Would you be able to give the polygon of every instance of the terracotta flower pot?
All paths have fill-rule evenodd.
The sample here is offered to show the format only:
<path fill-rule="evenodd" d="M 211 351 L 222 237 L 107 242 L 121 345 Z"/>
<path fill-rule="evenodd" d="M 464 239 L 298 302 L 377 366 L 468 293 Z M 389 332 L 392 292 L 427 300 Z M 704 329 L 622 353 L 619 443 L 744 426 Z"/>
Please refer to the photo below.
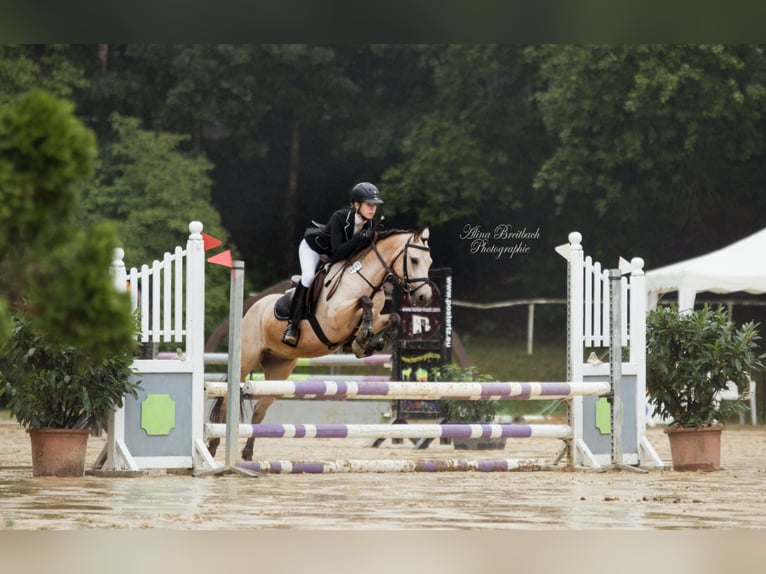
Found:
<path fill-rule="evenodd" d="M 669 437 L 673 470 L 678 471 L 712 471 L 720 469 L 721 427 L 686 428 L 679 428 L 671 427 L 664 431 Z"/>
<path fill-rule="evenodd" d="M 33 476 L 82 477 L 84 472 L 87 445 L 90 429 L 66 429 L 45 428 L 41 429 L 28 429 L 31 441 Z"/>

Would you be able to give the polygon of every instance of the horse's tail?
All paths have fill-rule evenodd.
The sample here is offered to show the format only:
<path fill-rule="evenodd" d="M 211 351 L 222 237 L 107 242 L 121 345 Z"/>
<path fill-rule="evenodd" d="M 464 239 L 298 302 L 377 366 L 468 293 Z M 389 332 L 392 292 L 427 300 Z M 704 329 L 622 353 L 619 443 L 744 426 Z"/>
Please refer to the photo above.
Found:
<path fill-rule="evenodd" d="M 215 398 L 211 408 L 209 420 L 214 423 L 225 421 L 225 412 L 222 411 L 224 403 L 223 397 L 220 396 Z M 241 395 L 240 400 L 240 417 L 244 416 L 244 402 L 247 397 Z"/>
<path fill-rule="evenodd" d="M 223 420 L 222 415 L 223 398 L 219 396 L 215 398 L 213 405 L 210 412 L 210 421 L 214 423 L 220 422 Z"/>

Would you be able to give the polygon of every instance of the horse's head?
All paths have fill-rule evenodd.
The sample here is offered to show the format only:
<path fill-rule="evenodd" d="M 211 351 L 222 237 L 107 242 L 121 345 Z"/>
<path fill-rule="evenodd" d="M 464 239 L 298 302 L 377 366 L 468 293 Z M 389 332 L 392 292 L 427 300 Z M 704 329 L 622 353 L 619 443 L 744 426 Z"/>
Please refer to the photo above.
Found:
<path fill-rule="evenodd" d="M 404 244 L 401 257 L 395 262 L 394 269 L 402 284 L 404 290 L 410 294 L 410 300 L 413 305 L 424 306 L 430 302 L 433 294 L 432 285 L 429 279 L 429 271 L 432 264 L 429 241 L 431 233 L 427 227 L 419 231 L 409 233 Z"/>

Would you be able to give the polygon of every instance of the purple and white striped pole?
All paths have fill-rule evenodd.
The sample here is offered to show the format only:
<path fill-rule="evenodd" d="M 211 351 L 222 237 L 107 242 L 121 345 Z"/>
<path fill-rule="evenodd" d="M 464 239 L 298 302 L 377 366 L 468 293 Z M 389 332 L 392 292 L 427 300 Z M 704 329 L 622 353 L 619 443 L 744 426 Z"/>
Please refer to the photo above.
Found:
<path fill-rule="evenodd" d="M 462 459 L 380 460 L 350 459 L 348 460 L 316 461 L 292 461 L 288 460 L 270 461 L 244 461 L 237 463 L 239 467 L 259 473 L 270 474 L 312 474 L 335 473 L 360 473 L 364 472 L 385 473 L 429 472 L 500 472 L 546 470 L 552 468 L 551 462 L 540 459 L 486 459 L 474 460 Z"/>
<path fill-rule="evenodd" d="M 566 439 L 571 437 L 571 428 L 567 425 L 532 425 L 485 423 L 477 424 L 456 423 L 452 424 L 419 424 L 413 425 L 393 424 L 239 424 L 238 437 L 269 438 L 307 438 L 366 439 L 389 438 L 401 439 L 442 438 L 545 438 Z M 226 424 L 210 423 L 205 426 L 208 437 L 225 436 Z"/>
<path fill-rule="evenodd" d="M 602 395 L 610 392 L 610 382 L 402 382 L 380 381 L 340 381 L 313 379 L 314 380 L 290 381 L 269 380 L 259 381 L 247 381 L 243 386 L 242 392 L 253 397 L 270 396 L 286 398 L 321 398 L 337 400 L 350 399 L 391 399 L 456 400 L 528 400 L 533 399 L 546 400 L 587 395 Z"/>

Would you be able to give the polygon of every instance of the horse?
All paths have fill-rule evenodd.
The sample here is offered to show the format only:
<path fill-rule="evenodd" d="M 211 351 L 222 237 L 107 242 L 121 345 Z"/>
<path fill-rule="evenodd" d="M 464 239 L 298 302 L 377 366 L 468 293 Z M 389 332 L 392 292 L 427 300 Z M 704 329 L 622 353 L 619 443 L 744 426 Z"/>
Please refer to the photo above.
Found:
<path fill-rule="evenodd" d="M 330 354 L 340 347 L 358 357 L 367 356 L 381 349 L 398 331 L 400 319 L 397 313 L 382 313 L 385 300 L 384 285 L 392 283 L 408 293 L 412 306 L 421 307 L 432 301 L 433 285 L 429 278 L 431 263 L 429 228 L 417 230 L 390 229 L 376 232 L 370 245 L 345 260 L 328 263 L 318 272 L 309 294 L 308 310 L 300 324 L 300 338 L 295 348 L 281 342 L 286 317 L 277 317 L 278 309 L 288 309 L 292 289 L 284 294 L 272 294 L 256 301 L 246 312 L 242 321 L 241 380 L 260 366 L 266 380 L 286 380 L 296 367 L 298 357 L 312 358 Z M 254 406 L 251 422 L 259 425 L 276 397 L 261 397 Z M 211 421 L 222 422 L 226 411 L 224 400 L 219 399 L 211 413 Z M 254 438 L 250 437 L 242 451 L 243 460 L 252 460 Z M 214 457 L 220 439 L 214 438 L 208 442 L 208 449 Z"/>

